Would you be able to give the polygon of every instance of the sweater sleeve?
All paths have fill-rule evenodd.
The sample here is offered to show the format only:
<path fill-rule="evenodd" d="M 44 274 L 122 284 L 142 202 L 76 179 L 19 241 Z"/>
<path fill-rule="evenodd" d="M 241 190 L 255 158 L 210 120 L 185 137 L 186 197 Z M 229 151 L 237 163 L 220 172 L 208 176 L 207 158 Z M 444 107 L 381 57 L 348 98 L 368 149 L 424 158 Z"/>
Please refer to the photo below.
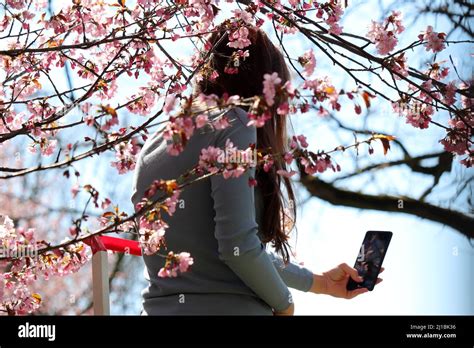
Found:
<path fill-rule="evenodd" d="M 270 258 L 274 264 L 276 269 L 287 286 L 304 292 L 308 292 L 313 284 L 313 272 L 306 268 L 291 261 L 285 266 L 283 259 L 278 255 L 271 251 L 267 251 Z"/>
<path fill-rule="evenodd" d="M 218 243 L 219 258 L 228 265 L 237 276 L 260 298 L 276 310 L 283 310 L 289 307 L 292 302 L 291 294 L 287 286 L 280 276 L 264 246 L 257 235 L 258 227 L 256 222 L 254 202 L 254 189 L 248 185 L 248 179 L 256 173 L 253 167 L 237 178 L 224 179 L 221 175 L 215 175 L 211 177 L 211 194 L 214 202 L 215 218 L 215 237 Z M 228 113 L 232 123 L 231 127 L 216 132 L 215 146 L 223 148 L 228 138 L 238 149 L 246 149 L 250 143 L 256 143 L 256 127 L 246 127 L 247 118 L 245 111 L 237 107 Z"/>

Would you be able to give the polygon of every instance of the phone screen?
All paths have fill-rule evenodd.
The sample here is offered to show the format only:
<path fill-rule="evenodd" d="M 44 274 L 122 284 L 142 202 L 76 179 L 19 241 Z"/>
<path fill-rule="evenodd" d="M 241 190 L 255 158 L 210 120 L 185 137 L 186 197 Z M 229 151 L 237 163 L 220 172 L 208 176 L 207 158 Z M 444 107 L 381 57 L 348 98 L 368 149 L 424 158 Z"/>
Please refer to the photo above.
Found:
<path fill-rule="evenodd" d="M 365 236 L 356 261 L 354 266 L 357 270 L 359 274 L 363 279 L 361 283 L 356 282 L 350 277 L 347 286 L 347 290 L 353 290 L 359 288 L 366 288 L 371 291 L 373 290 L 392 236 L 392 232 L 384 231 L 368 231 Z"/>

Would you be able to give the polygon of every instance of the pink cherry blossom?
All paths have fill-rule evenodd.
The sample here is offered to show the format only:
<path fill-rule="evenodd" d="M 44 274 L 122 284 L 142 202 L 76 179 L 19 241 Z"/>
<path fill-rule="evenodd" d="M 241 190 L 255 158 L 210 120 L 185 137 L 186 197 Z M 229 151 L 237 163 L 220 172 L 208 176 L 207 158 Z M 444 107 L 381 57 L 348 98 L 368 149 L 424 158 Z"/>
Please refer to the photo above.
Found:
<path fill-rule="evenodd" d="M 398 42 L 398 40 L 392 31 L 386 31 L 385 26 L 372 20 L 372 23 L 367 36 L 370 39 L 376 44 L 377 52 L 382 55 L 385 55 L 389 53 L 394 49 Z"/>
<path fill-rule="evenodd" d="M 163 240 L 164 231 L 165 230 L 161 229 L 160 230 L 152 231 L 152 232 L 149 236 L 144 248 L 145 250 L 145 254 L 149 255 L 153 255 L 154 253 L 158 251 Z M 140 239 L 140 241 L 142 245 L 144 244 L 142 239 Z"/>
<path fill-rule="evenodd" d="M 424 129 L 428 128 L 431 120 L 430 113 L 421 110 L 419 111 L 412 111 L 407 113 L 406 118 L 406 123 L 410 124 L 414 127 L 417 128 Z"/>
<path fill-rule="evenodd" d="M 180 254 L 176 255 L 171 251 L 167 254 L 165 266 L 159 270 L 158 275 L 160 277 L 177 277 L 178 273 L 187 272 L 194 261 L 190 254 L 186 252 L 181 252 Z"/>
<path fill-rule="evenodd" d="M 134 169 L 135 167 L 136 161 L 140 148 L 136 144 L 136 140 L 132 140 L 134 141 L 124 142 L 120 143 L 114 147 L 116 154 L 116 160 L 110 164 L 117 169 L 119 174 L 123 174 Z"/>
<path fill-rule="evenodd" d="M 448 130 L 446 137 L 439 141 L 444 147 L 446 151 L 451 152 L 458 155 L 469 155 L 469 145 L 467 139 L 470 139 L 472 136 L 472 128 L 474 125 L 474 119 L 471 115 L 471 118 L 466 120 L 469 126 L 469 128 L 464 121 L 456 117 L 449 120 L 448 122 L 451 129 Z M 468 164 L 471 162 L 467 161 L 462 164 Z"/>
<path fill-rule="evenodd" d="M 444 33 L 433 32 L 433 28 L 430 24 L 423 33 L 418 36 L 419 40 L 425 41 L 425 45 L 426 51 L 432 50 L 434 52 L 439 52 L 445 49 L 445 40 L 446 34 Z"/>
<path fill-rule="evenodd" d="M 161 220 L 150 222 L 144 217 L 140 217 L 139 241 L 140 245 L 146 255 L 153 255 L 157 253 L 164 244 L 165 229 L 169 226 Z"/>
<path fill-rule="evenodd" d="M 303 157 L 303 158 L 300 159 L 300 163 L 304 166 L 304 170 L 306 174 L 311 175 L 315 174 L 318 171 L 317 168 L 314 163 L 313 163 L 309 160 L 308 159 Z"/>
<path fill-rule="evenodd" d="M 87 126 L 93 126 L 94 124 L 95 119 L 94 116 L 90 115 L 89 115 L 85 117 L 84 116 L 84 121 Z"/>
<path fill-rule="evenodd" d="M 252 14 L 244 10 L 237 9 L 233 9 L 235 10 L 232 10 L 233 16 L 233 18 L 237 19 L 241 19 L 244 23 L 251 24 L 252 24 L 253 20 L 253 18 Z"/>
<path fill-rule="evenodd" d="M 264 74 L 263 89 L 265 100 L 268 106 L 272 106 L 274 104 L 274 100 L 276 92 L 275 89 L 275 85 L 277 85 L 281 83 L 281 78 L 278 77 L 278 73 L 274 72 L 271 74 Z"/>
<path fill-rule="evenodd" d="M 55 151 L 57 144 L 57 140 L 55 139 L 50 139 L 42 138 L 43 141 L 41 143 L 41 151 L 42 155 L 47 156 L 48 156 L 52 155 Z"/>
<path fill-rule="evenodd" d="M 250 177 L 248 181 L 249 188 L 250 187 L 256 187 L 258 184 L 257 180 L 255 178 L 251 177 Z"/>
<path fill-rule="evenodd" d="M 154 106 L 155 106 L 157 94 L 151 88 L 147 88 L 141 87 L 138 95 L 132 95 L 131 100 L 136 100 L 127 105 L 127 109 L 131 112 L 137 114 L 145 116 L 149 114 Z M 175 100 L 169 100 L 170 103 L 165 106 L 164 112 L 169 113 L 174 106 L 170 104 Z"/>
<path fill-rule="evenodd" d="M 407 124 L 411 124 L 413 127 L 417 128 L 424 129 L 428 128 L 431 120 L 431 116 L 434 112 L 432 107 L 419 103 L 410 104 L 404 105 L 400 105 L 400 103 L 394 103 L 392 105 L 395 112 L 396 112 L 401 116 L 405 116 Z"/>
<path fill-rule="evenodd" d="M 307 142 L 307 140 L 306 136 L 305 136 L 301 134 L 296 137 L 299 142 L 301 146 L 301 147 L 306 148 L 309 146 Z"/>
<path fill-rule="evenodd" d="M 205 126 L 208 122 L 208 116 L 204 114 L 201 114 L 196 117 L 196 128 L 201 128 Z"/>
<path fill-rule="evenodd" d="M 399 74 L 402 76 L 407 77 L 408 75 L 408 67 L 407 60 L 405 54 L 406 53 L 402 53 L 400 54 L 389 61 L 389 65 L 390 65 L 394 72 Z M 401 80 L 400 76 L 395 74 L 394 77 L 397 80 Z"/>
<path fill-rule="evenodd" d="M 382 22 L 378 22 L 372 21 L 368 32 L 366 36 L 368 38 L 375 43 L 378 54 L 385 55 L 389 53 L 394 49 L 398 42 L 396 35 L 402 33 L 404 30 L 401 20 L 401 13 L 397 11 L 393 11 L 391 15 Z"/>
<path fill-rule="evenodd" d="M 165 102 L 163 108 L 163 112 L 167 114 L 169 114 L 174 108 L 176 104 L 176 95 L 172 94 L 171 94 L 166 97 Z"/>
<path fill-rule="evenodd" d="M 290 5 L 294 8 L 295 8 L 299 5 L 301 1 L 299 0 L 289 0 Z"/>
<path fill-rule="evenodd" d="M 229 41 L 228 45 L 229 47 L 242 49 L 250 45 L 251 45 L 251 41 L 248 39 L 249 29 L 243 26 L 229 35 Z"/>
<path fill-rule="evenodd" d="M 202 149 L 199 159 L 199 168 L 212 174 L 218 173 L 220 170 L 225 179 L 236 178 L 242 175 L 248 167 L 254 167 L 256 164 L 256 160 L 253 151 L 250 147 L 246 149 L 237 149 L 229 139 L 227 139 L 224 149 L 217 148 L 212 146 Z"/>
<path fill-rule="evenodd" d="M 39 142 L 40 153 L 44 156 L 48 156 L 52 155 L 55 151 L 57 144 L 57 140 L 55 139 L 48 139 L 44 137 L 42 137 Z M 28 146 L 28 150 L 32 153 L 36 153 L 37 149 L 38 143 L 32 143 Z"/>
<path fill-rule="evenodd" d="M 177 277 L 178 273 L 176 268 L 164 268 L 164 267 L 160 269 L 157 275 L 162 278 L 168 278 Z"/>
<path fill-rule="evenodd" d="M 296 94 L 296 90 L 294 86 L 292 84 L 290 80 L 284 83 L 283 88 L 287 93 L 290 98 L 293 98 Z"/>
<path fill-rule="evenodd" d="M 223 151 L 222 149 L 212 146 L 208 146 L 208 147 L 201 150 L 201 153 L 199 159 L 199 166 L 204 169 L 208 172 L 211 173 L 215 173 L 219 171 L 218 164 L 218 158 L 220 158 Z"/>
<path fill-rule="evenodd" d="M 451 131 L 448 131 L 448 135 L 440 141 L 446 151 L 451 152 L 458 155 L 463 155 L 468 153 L 467 148 L 466 140 L 459 134 Z"/>
<path fill-rule="evenodd" d="M 393 11 L 391 15 L 386 19 L 386 23 L 388 24 L 389 22 L 394 27 L 395 31 L 397 34 L 401 34 L 405 29 L 405 28 L 402 23 L 402 15 L 400 11 Z"/>
<path fill-rule="evenodd" d="M 343 2 L 335 0 L 331 0 L 324 2 L 313 2 L 314 6 L 317 10 L 316 17 L 324 20 L 329 26 L 329 33 L 333 34 L 338 35 L 342 33 L 342 28 L 339 24 L 339 22 L 343 13 Z M 303 2 L 301 6 L 305 9 L 309 9 L 311 8 L 310 4 Z"/>
<path fill-rule="evenodd" d="M 328 13 L 328 17 L 325 22 L 329 25 L 329 33 L 333 34 L 338 35 L 342 33 L 342 28 L 339 24 L 339 21 L 343 13 L 342 2 L 340 1 L 331 1 L 327 3 L 330 4 L 331 11 L 329 12 Z"/>
<path fill-rule="evenodd" d="M 253 126 L 258 127 L 256 128 L 262 127 L 265 125 L 266 121 L 272 118 L 271 113 L 267 111 L 266 111 L 261 114 L 257 115 L 253 113 L 248 113 L 248 117 L 249 121 L 246 126 Z"/>
<path fill-rule="evenodd" d="M 339 166 L 335 167 L 332 163 L 330 157 L 327 155 L 317 155 L 317 157 L 311 160 L 305 157 L 300 158 L 300 163 L 304 166 L 305 174 L 312 175 L 316 173 L 322 173 L 326 171 L 326 170 L 330 168 L 334 171 L 339 171 Z"/>
<path fill-rule="evenodd" d="M 223 116 L 222 116 L 213 121 L 212 123 L 215 128 L 215 129 L 220 130 L 230 127 L 229 119 L 225 115 Z"/>
<path fill-rule="evenodd" d="M 176 206 L 179 200 L 180 194 L 181 193 L 180 190 L 175 190 L 172 195 L 172 196 L 165 199 L 163 203 L 166 207 L 167 209 L 167 213 L 171 216 L 175 213 L 176 209 Z"/>
<path fill-rule="evenodd" d="M 446 104 L 451 105 L 455 103 L 456 99 L 455 95 L 457 91 L 456 83 L 453 81 L 446 85 L 445 94 L 444 92 L 443 98 Z"/>
<path fill-rule="evenodd" d="M 340 105 L 338 101 L 339 97 L 339 93 L 334 86 L 328 76 L 318 77 L 313 79 L 309 79 L 305 80 L 301 86 L 302 89 L 307 90 L 311 90 L 316 100 L 322 102 L 329 101 L 333 109 L 338 110 L 340 109 Z M 301 105 L 301 112 L 306 112 L 310 105 Z"/>
<path fill-rule="evenodd" d="M 235 74 L 234 75 L 239 73 L 239 69 L 236 67 L 232 67 L 226 66 L 224 69 L 224 73 L 231 75 Z"/>
<path fill-rule="evenodd" d="M 105 198 L 101 204 L 101 209 L 106 210 L 110 205 L 112 203 L 110 199 L 109 198 Z"/>
<path fill-rule="evenodd" d="M 284 102 L 279 105 L 276 111 L 278 115 L 283 116 L 288 115 L 290 111 L 290 105 L 286 102 Z"/>
<path fill-rule="evenodd" d="M 6 0 L 6 5 L 14 9 L 20 10 L 26 6 L 26 1 L 24 0 Z"/>
<path fill-rule="evenodd" d="M 32 283 L 39 278 L 48 279 L 51 275 L 64 276 L 78 271 L 90 258 L 88 250 L 81 241 L 55 250 L 39 253 L 40 249 L 46 246 L 43 241 L 37 241 L 35 228 L 15 228 L 13 221 L 6 215 L 0 223 L 0 247 L 3 256 L 10 260 L 11 266 L 8 271 L 0 274 L 0 309 L 12 315 L 19 314 L 28 314 L 37 310 L 41 304 L 41 296 L 31 290 Z"/>
<path fill-rule="evenodd" d="M 294 149 L 298 148 L 298 145 L 297 140 L 295 136 L 293 136 L 290 142 L 290 148 L 294 150 Z"/>
<path fill-rule="evenodd" d="M 289 165 L 293 162 L 294 158 L 293 154 L 290 152 L 286 152 L 283 157 L 286 163 Z"/>
<path fill-rule="evenodd" d="M 163 137 L 168 142 L 167 150 L 170 155 L 175 156 L 179 155 L 184 149 L 184 142 L 190 139 L 194 132 L 195 126 L 192 118 L 188 116 L 181 116 L 175 118 L 171 117 L 163 133 Z"/>
<path fill-rule="evenodd" d="M 225 179 L 232 178 L 232 177 L 236 178 L 240 176 L 245 173 L 246 168 L 250 167 L 254 167 L 256 164 L 256 158 L 254 158 L 252 150 L 250 147 L 244 150 L 236 148 L 230 139 L 227 139 L 223 153 L 220 153 L 220 157 L 218 159 L 219 162 L 224 164 L 222 174 Z"/>
<path fill-rule="evenodd" d="M 213 70 L 211 74 L 209 79 L 211 80 L 209 81 L 214 81 L 219 77 L 219 73 L 215 70 Z M 227 69 L 227 68 L 228 67 L 224 68 Z M 225 69 L 224 72 L 226 72 Z"/>
<path fill-rule="evenodd" d="M 187 252 L 182 252 L 178 255 L 179 261 L 179 270 L 180 272 L 184 272 L 188 271 L 189 268 L 194 262 L 193 258 L 189 255 L 191 254 Z"/>
<path fill-rule="evenodd" d="M 265 172 L 269 172 L 273 166 L 274 165 L 274 161 L 272 156 L 270 155 L 265 155 L 263 159 L 263 168 Z"/>
<path fill-rule="evenodd" d="M 0 22 L 0 31 L 4 31 L 9 25 L 11 20 L 11 17 L 7 16 L 4 16 Z"/>
<path fill-rule="evenodd" d="M 316 66 L 316 61 L 313 50 L 311 49 L 307 51 L 301 56 L 300 56 L 298 60 L 303 67 L 304 67 L 304 70 L 303 75 L 307 77 L 311 76 L 313 73 Z"/>

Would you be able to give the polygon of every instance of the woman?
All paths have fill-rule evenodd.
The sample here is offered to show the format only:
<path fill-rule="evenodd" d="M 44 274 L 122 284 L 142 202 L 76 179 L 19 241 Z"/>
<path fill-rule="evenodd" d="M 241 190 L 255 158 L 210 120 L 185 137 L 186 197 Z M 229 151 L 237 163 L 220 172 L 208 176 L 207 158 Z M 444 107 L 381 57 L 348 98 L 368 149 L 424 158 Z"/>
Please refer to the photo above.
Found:
<path fill-rule="evenodd" d="M 285 266 L 283 260 L 289 260 L 288 239 L 284 226 L 289 221 L 281 218 L 285 205 L 276 170 L 286 167 L 277 161 L 270 172 L 252 169 L 237 178 L 224 179 L 221 175 L 216 175 L 187 187 L 182 193 L 179 207 L 170 219 L 166 237 L 168 250 L 190 252 L 195 261 L 191 269 L 175 278 L 161 278 L 156 275 L 165 262 L 161 256 L 143 256 L 146 265 L 145 276 L 150 285 L 143 291 L 143 315 L 293 315 L 294 305 L 288 287 L 308 292 L 329 294 L 338 297 L 351 298 L 368 290 L 360 289 L 348 292 L 345 287 L 350 275 L 355 281 L 362 281 L 355 269 L 343 264 L 321 275 L 314 274 L 308 269 L 290 262 Z M 244 149 L 255 142 L 259 148 L 271 148 L 274 153 L 283 153 L 286 145 L 286 118 L 276 115 L 261 128 L 247 127 L 247 111 L 237 107 L 227 113 L 231 126 L 222 130 L 197 129 L 180 156 L 171 156 L 166 152 L 167 143 L 159 132 L 148 139 L 141 152 L 137 164 L 132 201 L 135 206 L 154 179 L 173 179 L 186 172 L 198 162 L 200 150 L 211 145 L 222 148 L 229 138 L 238 149 Z M 212 81 L 205 72 L 195 87 L 195 92 L 221 96 L 225 93 L 247 97 L 262 95 L 263 74 L 277 72 L 283 83 L 289 79 L 289 73 L 282 55 L 260 29 L 250 28 L 249 38 L 252 44 L 244 49 L 249 51 L 249 57 L 239 60 L 238 73 L 226 73 L 231 58 L 236 50 L 227 45 L 229 41 L 225 32 L 210 34 L 210 43 L 215 46 L 208 67 L 217 71 L 218 77 Z M 294 199 L 290 181 L 284 177 L 283 182 L 290 200 Z M 271 243 L 282 257 L 266 251 L 263 243 Z M 257 179 L 257 187 L 249 187 L 249 180 L 252 176 Z"/>

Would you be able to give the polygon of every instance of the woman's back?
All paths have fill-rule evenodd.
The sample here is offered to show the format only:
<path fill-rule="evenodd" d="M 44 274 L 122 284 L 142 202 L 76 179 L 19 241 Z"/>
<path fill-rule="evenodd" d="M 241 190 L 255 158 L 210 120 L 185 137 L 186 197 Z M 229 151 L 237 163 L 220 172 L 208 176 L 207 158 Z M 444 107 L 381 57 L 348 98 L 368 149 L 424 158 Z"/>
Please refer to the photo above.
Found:
<path fill-rule="evenodd" d="M 153 315 L 184 314 L 272 314 L 271 307 L 252 290 L 264 287 L 266 276 L 270 287 L 276 281 L 280 287 L 272 290 L 264 289 L 260 291 L 274 292 L 270 300 L 275 304 L 285 306 L 287 302 L 288 290 L 276 273 L 257 235 L 258 227 L 255 217 L 254 194 L 253 187 L 248 186 L 248 180 L 255 172 L 252 168 L 238 178 L 225 179 L 218 175 L 194 183 L 183 190 L 175 212 L 172 217 L 162 216 L 169 225 L 165 237 L 168 249 L 175 252 L 186 251 L 195 259 L 191 269 L 175 278 L 159 278 L 157 273 L 164 264 L 164 258 L 157 256 L 143 256 L 146 265 L 145 276 L 150 285 L 143 291 L 143 314 Z M 245 126 L 248 121 L 246 112 L 240 108 L 234 108 L 226 114 L 232 125 L 223 130 L 214 131 L 208 128 L 197 129 L 182 152 L 177 156 L 171 156 L 166 150 L 167 144 L 161 135 L 154 135 L 148 139 L 139 156 L 134 179 L 134 193 L 131 200 L 136 205 L 141 199 L 145 191 L 155 179 L 174 179 L 186 172 L 198 163 L 201 149 L 210 146 L 223 147 L 228 137 L 238 149 L 244 149 L 256 141 L 256 128 Z M 247 267 L 255 267 L 256 262 L 267 266 L 268 273 L 253 273 Z M 168 251 L 160 250 L 163 255 Z"/>

